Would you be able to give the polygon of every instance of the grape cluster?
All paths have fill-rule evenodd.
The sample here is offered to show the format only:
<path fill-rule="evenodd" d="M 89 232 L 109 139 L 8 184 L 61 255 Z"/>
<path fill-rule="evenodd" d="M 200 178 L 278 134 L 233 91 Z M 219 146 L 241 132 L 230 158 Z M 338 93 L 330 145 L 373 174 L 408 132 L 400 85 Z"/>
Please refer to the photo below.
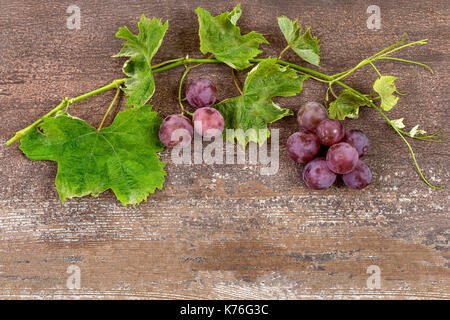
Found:
<path fill-rule="evenodd" d="M 362 131 L 355 129 L 345 130 L 342 124 L 337 120 L 328 118 L 328 114 L 324 106 L 316 102 L 308 102 L 298 111 L 297 121 L 302 129 L 301 131 L 293 133 L 287 140 L 287 151 L 290 157 L 299 164 L 306 164 L 302 176 L 305 183 L 308 187 L 316 190 L 327 189 L 336 181 L 337 175 L 342 175 L 343 182 L 349 187 L 355 189 L 361 189 L 370 184 L 372 177 L 370 169 L 359 158 L 366 154 L 369 148 L 369 142 L 367 137 Z"/>
<path fill-rule="evenodd" d="M 182 114 L 173 114 L 166 117 L 160 125 L 159 133 L 159 137 L 162 143 L 168 147 L 186 147 L 191 143 L 194 133 L 194 131 L 205 138 L 210 139 L 219 135 L 224 131 L 224 119 L 220 112 L 210 106 L 214 104 L 216 100 L 217 90 L 214 84 L 209 79 L 200 78 L 189 84 L 186 90 L 186 98 L 190 105 L 196 109 L 192 116 L 192 121 L 187 117 Z"/>

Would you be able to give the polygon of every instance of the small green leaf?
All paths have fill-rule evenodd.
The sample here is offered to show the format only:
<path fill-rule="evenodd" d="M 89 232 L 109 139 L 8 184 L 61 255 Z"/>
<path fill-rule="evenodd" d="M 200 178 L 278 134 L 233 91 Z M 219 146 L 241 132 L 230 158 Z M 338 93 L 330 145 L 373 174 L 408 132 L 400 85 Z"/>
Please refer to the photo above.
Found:
<path fill-rule="evenodd" d="M 419 126 L 419 125 L 414 126 L 410 131 L 409 134 L 411 137 L 415 137 L 417 135 L 422 135 L 426 133 L 426 131 L 419 129 L 418 130 Z"/>
<path fill-rule="evenodd" d="M 21 140 L 20 148 L 28 158 L 35 160 L 50 160 L 58 163 L 58 170 L 56 180 L 56 187 L 62 203 L 68 198 L 90 195 L 96 196 L 108 189 L 112 190 L 123 205 L 138 204 L 157 188 L 161 189 L 164 182 L 165 171 L 157 153 L 164 149 L 158 138 L 158 132 L 161 121 L 156 112 L 151 112 L 151 106 L 142 106 L 128 109 L 117 114 L 111 126 L 98 131 L 81 119 L 62 114 L 54 117 L 46 118 L 40 126 L 41 132 L 36 129 L 32 131 Z"/>
<path fill-rule="evenodd" d="M 136 36 L 125 26 L 116 33 L 116 37 L 128 40 L 123 43 L 121 51 L 113 57 L 131 57 L 125 63 L 123 67 L 123 72 L 130 78 L 126 80 L 126 87 L 124 91 L 128 97 L 126 106 L 144 106 L 152 96 L 155 90 L 154 79 L 151 70 L 151 60 L 158 50 L 161 44 L 168 27 L 167 20 L 163 25 L 161 20 L 155 18 L 149 19 L 142 15 L 139 23 L 138 21 L 139 34 Z"/>
<path fill-rule="evenodd" d="M 347 89 L 341 92 L 341 93 L 336 100 L 330 103 L 328 111 L 330 118 L 340 120 L 344 120 L 346 117 L 351 118 L 355 118 L 355 119 L 359 117 L 359 107 L 367 105 L 367 101 L 366 101 L 351 91 Z"/>
<path fill-rule="evenodd" d="M 294 51 L 299 56 L 304 60 L 316 66 L 319 66 L 320 60 L 320 48 L 317 37 L 313 37 L 310 31 L 310 27 L 306 30 L 304 34 L 301 34 L 301 27 L 298 23 L 298 19 L 294 21 L 290 19 L 283 15 L 284 16 L 278 17 L 278 23 L 281 30 L 288 44 Z"/>
<path fill-rule="evenodd" d="M 392 94 L 397 91 L 394 81 L 399 78 L 392 76 L 382 76 L 377 79 L 374 83 L 373 87 L 374 91 L 378 93 L 381 99 L 381 108 L 386 111 L 391 110 L 397 103 L 400 98 Z"/>
<path fill-rule="evenodd" d="M 235 25 L 242 12 L 239 4 L 230 12 L 225 12 L 213 18 L 209 12 L 199 7 L 196 10 L 198 16 L 199 26 L 200 49 L 203 54 L 212 53 L 216 59 L 226 64 L 235 69 L 242 70 L 251 66 L 250 59 L 255 58 L 258 54 L 262 52 L 259 48 L 260 44 L 269 42 L 260 34 L 255 32 L 251 32 L 245 35 L 241 35 L 240 28 Z"/>
<path fill-rule="evenodd" d="M 397 129 L 401 129 L 405 128 L 405 126 L 403 122 L 404 120 L 404 118 L 400 118 L 400 119 L 391 120 L 392 125 L 396 127 Z"/>
<path fill-rule="evenodd" d="M 301 92 L 303 81 L 308 77 L 304 76 L 298 76 L 294 70 L 278 65 L 276 59 L 268 58 L 261 62 L 249 72 L 243 88 L 243 95 L 236 97 L 227 99 L 213 106 L 220 111 L 224 118 L 226 128 L 235 130 L 233 135 L 226 135 L 227 140 L 234 143 L 236 141 L 244 147 L 251 141 L 262 145 L 271 134 L 266 125 L 294 113 L 289 109 L 283 109 L 271 100 L 275 97 L 286 97 L 293 96 Z"/>

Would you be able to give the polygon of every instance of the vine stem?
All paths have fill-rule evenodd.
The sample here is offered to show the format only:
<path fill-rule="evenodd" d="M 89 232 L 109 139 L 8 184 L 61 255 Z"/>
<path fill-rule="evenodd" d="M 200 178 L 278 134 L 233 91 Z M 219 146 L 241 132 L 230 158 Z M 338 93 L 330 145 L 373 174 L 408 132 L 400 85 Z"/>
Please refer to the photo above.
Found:
<path fill-rule="evenodd" d="M 432 68 L 425 64 L 418 62 L 410 60 L 403 59 L 399 58 L 391 57 L 384 56 L 384 57 L 377 58 L 380 60 L 393 60 L 408 63 L 415 64 L 426 68 L 432 73 L 430 74 L 434 74 L 434 72 Z"/>
<path fill-rule="evenodd" d="M 233 68 L 231 68 L 232 77 L 234 82 L 235 86 L 239 92 L 242 97 L 243 93 L 243 92 L 240 87 L 238 81 L 235 71 L 235 69 Z"/>
<path fill-rule="evenodd" d="M 332 88 L 332 84 L 330 82 L 329 85 L 328 89 L 334 97 L 336 99 L 338 99 L 338 97 L 334 92 Z"/>
<path fill-rule="evenodd" d="M 282 60 L 278 59 L 277 63 L 281 65 L 287 66 L 293 69 L 322 79 L 331 84 L 334 83 L 348 90 L 363 99 L 379 113 L 380 113 L 399 135 L 406 144 L 412 157 L 417 170 L 423 181 L 429 186 L 435 189 L 441 189 L 443 186 L 437 187 L 432 185 L 424 176 L 419 166 L 412 148 L 402 133 L 395 127 L 391 121 L 377 105 L 366 96 L 339 80 L 355 70 L 377 59 L 381 59 L 391 53 L 405 47 L 415 44 L 422 44 L 426 43 L 427 39 L 415 42 L 410 43 L 386 52 L 396 45 L 393 45 L 369 58 L 360 63 L 355 67 L 346 72 L 339 74 L 338 78 L 324 74 L 315 70 L 304 67 Z M 27 127 L 17 132 L 14 137 L 7 141 L 7 147 L 19 140 L 40 123 L 68 105 L 105 91 L 119 87 L 127 78 L 116 80 L 105 86 L 95 90 L 72 99 L 65 98 L 60 104 L 48 113 Z M 181 82 L 183 81 L 187 74 L 194 67 L 186 67 L 187 64 L 195 63 L 199 64 L 210 63 L 220 63 L 222 62 L 214 58 L 200 59 L 194 59 L 186 57 L 176 59 L 172 59 L 161 63 L 152 68 L 152 73 L 157 73 L 183 65 L 187 68 L 183 74 Z M 261 62 L 265 59 L 250 59 L 250 62 L 255 63 Z M 181 89 L 179 89 L 179 99 L 181 106 Z M 397 45 L 405 40 L 401 40 Z M 181 111 L 184 112 L 184 106 Z"/>
<path fill-rule="evenodd" d="M 372 62 L 370 62 L 370 64 L 377 73 L 381 79 L 382 75 Z"/>
<path fill-rule="evenodd" d="M 175 61 L 175 62 L 167 64 L 159 68 L 155 69 L 152 68 L 152 73 L 157 73 L 174 68 L 180 66 L 193 63 L 202 63 L 200 64 L 209 63 L 222 63 L 218 60 L 213 58 L 203 59 L 196 59 L 188 58 L 182 57 L 184 58 L 174 59 L 169 61 Z M 165 63 L 161 63 L 162 66 Z"/>
<path fill-rule="evenodd" d="M 46 114 L 25 128 L 20 130 L 16 132 L 14 136 L 6 142 L 6 146 L 10 146 L 22 138 L 34 128 L 41 124 L 45 120 L 64 108 L 74 103 L 95 95 L 109 90 L 118 88 L 123 83 L 128 79 L 126 77 L 121 79 L 117 79 L 113 81 L 107 85 L 71 99 L 65 97 L 56 107 Z M 157 73 L 177 67 L 183 65 L 194 63 L 219 63 L 218 59 L 194 59 L 183 57 L 179 58 L 165 61 L 152 67 L 152 73 Z"/>
<path fill-rule="evenodd" d="M 280 60 L 285 51 L 287 51 L 290 47 L 290 45 L 287 45 L 279 54 L 277 59 Z"/>
<path fill-rule="evenodd" d="M 390 57 L 388 55 L 402 49 L 413 45 L 420 44 L 426 44 L 429 39 L 424 39 L 398 46 L 406 40 L 407 37 L 405 33 L 405 37 L 400 41 L 384 49 L 370 57 L 362 61 L 354 67 L 346 71 L 333 75 L 334 80 L 331 82 L 335 82 L 342 79 L 346 77 L 358 69 L 368 64 L 372 64 L 373 61 L 387 59 L 394 60 L 420 65 L 430 70 L 431 73 L 434 73 L 432 69 L 428 66 L 424 64 L 414 61 Z"/>
<path fill-rule="evenodd" d="M 185 59 L 184 57 L 182 57 L 175 59 L 167 60 L 155 65 L 152 65 L 151 68 L 152 70 L 155 69 L 159 68 L 163 66 L 174 62 L 181 61 Z"/>
<path fill-rule="evenodd" d="M 100 124 L 97 130 L 98 131 L 100 131 L 102 128 L 109 114 L 117 99 L 121 90 L 119 86 L 116 91 L 116 93 L 113 99 L 104 116 L 101 123 Z"/>
<path fill-rule="evenodd" d="M 113 81 L 107 85 L 87 93 L 76 97 L 71 99 L 67 98 L 67 97 L 63 99 L 59 105 L 45 115 L 40 118 L 30 125 L 23 129 L 15 133 L 14 137 L 13 137 L 6 142 L 6 145 L 9 146 L 18 141 L 34 128 L 40 124 L 46 119 L 57 113 L 57 112 L 70 105 L 74 103 L 82 100 L 92 96 L 112 89 L 117 88 L 127 79 L 125 78 L 119 79 Z"/>
<path fill-rule="evenodd" d="M 436 142 L 441 143 L 445 141 L 441 141 L 447 139 L 447 137 L 443 136 L 438 136 L 438 135 L 442 130 L 442 128 L 427 136 L 411 136 L 409 132 L 404 131 L 400 129 L 399 130 L 401 133 L 412 138 L 419 140 L 427 141 L 432 142 Z"/>
<path fill-rule="evenodd" d="M 40 124 L 45 120 L 64 108 L 74 103 L 95 95 L 109 90 L 117 88 L 127 80 L 127 78 L 123 78 L 121 79 L 116 79 L 107 85 L 71 99 L 65 98 L 52 110 L 22 130 L 16 132 L 14 136 L 6 142 L 7 147 L 18 141 L 34 128 Z M 214 58 L 209 58 L 205 59 L 203 58 L 197 59 L 193 58 L 182 57 L 165 61 L 152 67 L 152 73 L 156 74 L 179 66 L 186 65 L 194 63 L 198 64 L 211 63 L 221 63 L 220 61 Z M 317 76 L 329 81 L 333 80 L 333 78 L 311 69 L 299 66 L 282 60 L 278 60 L 278 64 L 287 65 L 308 74 Z M 260 62 L 264 59 L 252 59 L 251 62 Z M 184 74 L 183 81 L 185 76 Z"/>
<path fill-rule="evenodd" d="M 424 182 L 430 187 L 434 189 L 442 189 L 443 187 L 444 186 L 439 186 L 439 187 L 432 185 L 424 176 L 419 166 L 413 150 L 411 146 L 404 136 L 399 130 L 396 126 L 394 126 L 390 120 L 384 113 L 375 103 L 371 102 L 370 105 L 382 115 L 385 119 L 394 129 L 399 135 L 407 146 L 413 159 L 413 161 L 419 174 Z"/>
<path fill-rule="evenodd" d="M 182 87 L 184 80 L 186 76 L 190 70 L 190 68 L 188 67 L 186 67 L 184 72 L 180 80 L 178 94 L 178 100 L 181 110 L 181 114 L 184 114 L 185 112 L 189 114 L 184 108 L 184 104 L 183 106 L 181 95 L 182 95 Z"/>

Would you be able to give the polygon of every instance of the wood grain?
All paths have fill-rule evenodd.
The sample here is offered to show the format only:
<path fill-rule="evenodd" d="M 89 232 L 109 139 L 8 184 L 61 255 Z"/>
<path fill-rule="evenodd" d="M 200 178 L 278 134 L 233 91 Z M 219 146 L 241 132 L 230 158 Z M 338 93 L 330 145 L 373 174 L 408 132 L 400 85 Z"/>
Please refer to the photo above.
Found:
<path fill-rule="evenodd" d="M 194 8 L 201 6 L 215 14 L 233 8 L 234 1 L 170 1 L 50 1 L 43 5 L 30 1 L 2 1 L 0 12 L 0 159 L 0 298 L 106 298 L 144 299 L 153 298 L 341 299 L 409 299 L 450 298 L 449 207 L 448 187 L 442 190 L 431 190 L 418 178 L 405 145 L 374 110 L 364 109 L 359 120 L 345 121 L 345 126 L 363 129 L 371 140 L 371 149 L 365 160 L 374 174 L 373 185 L 362 191 L 352 191 L 339 184 L 327 191 L 317 192 L 306 189 L 300 178 L 302 168 L 289 160 L 281 143 L 279 172 L 274 176 L 261 176 L 259 165 L 174 165 L 167 150 L 162 154 L 168 173 L 165 189 L 149 197 L 147 202 L 135 208 L 123 208 L 110 191 L 95 198 L 82 198 L 60 203 L 54 185 L 56 163 L 28 161 L 16 146 L 7 148 L 5 142 L 11 135 L 51 109 L 65 96 L 72 97 L 94 89 L 120 77 L 123 60 L 109 58 L 119 50 L 121 41 L 113 36 L 118 26 L 128 25 L 133 31 L 141 14 L 169 19 L 170 27 L 155 62 L 182 56 L 200 57 Z M 350 68 L 364 58 L 400 39 L 405 31 L 413 41 L 428 37 L 431 44 L 406 50 L 400 56 L 429 64 L 437 73 L 432 75 L 420 67 L 390 62 L 379 63 L 382 73 L 399 76 L 398 90 L 409 93 L 391 113 L 391 118 L 404 117 L 408 127 L 419 123 L 428 131 L 441 127 L 449 133 L 449 1 L 379 1 L 382 17 L 382 30 L 367 30 L 367 7 L 372 1 L 243 1 L 243 15 L 239 23 L 243 32 L 255 30 L 264 34 L 269 41 L 264 54 L 275 56 L 284 46 L 275 18 L 284 13 L 292 18 L 299 16 L 303 25 L 310 25 L 320 40 L 322 53 L 321 71 L 331 74 Z M 449 185 L 449 144 L 432 144 L 413 141 L 418 160 L 433 183 Z M 157 90 L 152 103 L 163 116 L 177 111 L 177 87 L 182 68 L 156 75 Z M 219 99 L 237 95 L 229 69 L 218 64 L 192 70 L 188 77 L 208 76 L 219 86 Z M 98 125 L 114 93 L 109 92 L 71 106 L 71 113 Z M 326 88 L 323 84 L 307 81 L 302 95 L 278 101 L 295 111 L 307 100 L 323 100 Z M 368 93 L 375 77 L 372 70 L 364 68 L 346 81 L 357 89 Z M 71 3 L 81 8 L 82 25 L 80 31 L 66 28 L 67 8 Z M 73 263 L 81 269 L 81 290 L 71 290 L 66 287 L 67 269 Z M 375 264 L 381 268 L 381 289 L 367 289 L 367 267 Z M 281 142 L 297 129 L 294 116 L 271 125 L 280 129 Z M 284 57 L 302 64 L 291 52 Z"/>

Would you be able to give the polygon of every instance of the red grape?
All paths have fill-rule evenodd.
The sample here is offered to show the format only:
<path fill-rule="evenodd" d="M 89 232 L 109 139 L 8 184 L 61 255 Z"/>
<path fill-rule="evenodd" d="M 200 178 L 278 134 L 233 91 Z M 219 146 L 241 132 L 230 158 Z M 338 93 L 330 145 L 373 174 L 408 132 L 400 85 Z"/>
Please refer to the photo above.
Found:
<path fill-rule="evenodd" d="M 362 189 L 369 185 L 371 181 L 372 177 L 372 176 L 371 172 L 369 168 L 366 164 L 359 160 L 354 170 L 349 173 L 342 175 L 342 178 L 345 184 L 349 187 L 355 189 Z"/>
<path fill-rule="evenodd" d="M 320 145 L 317 138 L 314 134 L 307 132 L 296 132 L 290 136 L 287 141 L 287 150 L 290 157 L 296 162 L 304 164 L 314 159 L 320 149 Z"/>
<path fill-rule="evenodd" d="M 360 130 L 355 129 L 351 129 L 346 132 L 346 133 L 343 141 L 346 142 L 351 145 L 358 151 L 359 157 L 363 156 L 364 155 L 368 152 L 369 146 L 369 141 L 366 135 Z"/>
<path fill-rule="evenodd" d="M 318 190 L 325 189 L 329 188 L 336 180 L 336 174 L 329 169 L 326 162 L 325 158 L 316 158 L 307 164 L 304 169 L 302 174 L 305 184 L 310 188 Z"/>
<path fill-rule="evenodd" d="M 220 135 L 224 129 L 224 119 L 220 112 L 213 108 L 207 107 L 203 107 L 205 108 L 200 108 L 195 111 L 193 115 L 194 128 L 197 133 L 207 138 L 211 138 Z"/>
<path fill-rule="evenodd" d="M 319 140 L 322 145 L 329 146 L 333 145 L 337 143 L 343 139 L 345 135 L 345 131 L 343 126 L 338 120 L 332 119 L 325 119 L 319 123 L 316 129 L 316 133 Z"/>
<path fill-rule="evenodd" d="M 299 124 L 303 129 L 315 132 L 316 128 L 321 121 L 328 118 L 328 114 L 324 106 L 316 102 L 308 102 L 300 109 L 297 115 L 297 120 Z"/>
<path fill-rule="evenodd" d="M 217 90 L 213 83 L 207 79 L 201 78 L 196 80 L 189 84 L 186 90 L 186 97 L 190 105 L 197 108 L 209 107 L 214 104 L 216 100 Z"/>
<path fill-rule="evenodd" d="M 349 144 L 344 142 L 341 142 L 330 147 L 327 153 L 326 160 L 328 166 L 330 170 L 336 173 L 341 174 L 345 174 L 350 172 L 354 170 L 358 162 L 359 158 L 357 150 Z"/>
<path fill-rule="evenodd" d="M 191 142 L 193 135 L 193 128 L 192 123 L 190 119 L 181 114 L 174 114 L 166 117 L 163 121 L 160 126 L 159 133 L 159 137 L 161 141 L 165 146 L 170 147 L 176 147 L 174 146 L 184 147 L 188 146 Z"/>

